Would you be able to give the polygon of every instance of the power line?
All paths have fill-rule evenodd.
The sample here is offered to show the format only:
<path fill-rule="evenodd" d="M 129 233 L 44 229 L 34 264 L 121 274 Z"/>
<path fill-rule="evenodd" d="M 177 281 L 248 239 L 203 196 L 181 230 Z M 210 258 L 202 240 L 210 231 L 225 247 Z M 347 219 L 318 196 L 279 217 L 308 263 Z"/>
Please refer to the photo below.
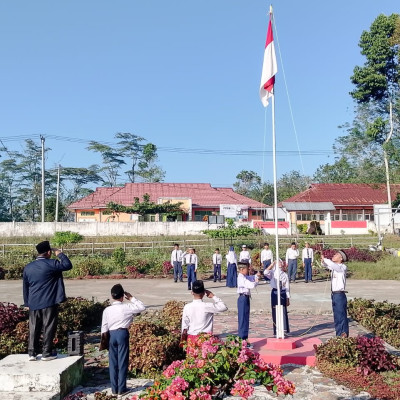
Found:
<path fill-rule="evenodd" d="M 157 151 L 161 152 L 189 154 L 216 155 L 225 156 L 251 156 L 255 157 L 272 156 L 272 151 L 252 150 L 244 150 L 212 149 L 194 148 L 172 147 L 157 146 Z M 88 144 L 92 142 L 92 140 L 82 139 L 83 138 L 68 137 L 56 135 L 46 135 L 47 139 L 66 142 Z M 334 154 L 334 150 L 306 150 L 302 152 L 302 155 L 307 156 L 313 156 L 330 155 Z M 31 135 L 21 135 L 19 136 L 1 137 L 0 139 L 4 142 L 18 141 L 22 140 L 31 139 L 35 136 Z M 298 155 L 298 150 L 278 150 L 277 154 L 281 156 L 287 156 L 292 157 Z M 114 142 L 102 141 L 97 141 L 100 143 L 112 147 L 118 144 Z"/>

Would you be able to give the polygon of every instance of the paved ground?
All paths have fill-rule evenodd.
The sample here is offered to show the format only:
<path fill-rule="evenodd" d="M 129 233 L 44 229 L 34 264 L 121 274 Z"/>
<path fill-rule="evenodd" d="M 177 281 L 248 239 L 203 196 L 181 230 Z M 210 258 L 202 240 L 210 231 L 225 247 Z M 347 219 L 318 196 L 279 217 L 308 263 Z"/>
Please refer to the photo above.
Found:
<path fill-rule="evenodd" d="M 191 295 L 186 282 L 180 283 L 174 283 L 172 279 L 146 279 L 128 280 L 96 279 L 98 280 L 85 279 L 83 280 L 65 280 L 66 291 L 68 296 L 74 297 L 79 296 L 103 301 L 109 298 L 110 288 L 117 283 L 121 283 L 125 289 L 140 299 L 149 307 L 161 307 L 170 299 L 187 301 L 191 301 Z M 295 314 L 309 314 L 314 315 L 331 314 L 330 284 L 328 280 L 307 284 L 301 281 L 291 285 L 291 300 L 290 313 Z M 348 299 L 359 297 L 381 301 L 386 300 L 392 303 L 400 303 L 400 281 L 347 280 Z M 19 305 L 23 303 L 22 290 L 22 280 L 0 280 L 0 302 L 12 302 Z M 251 312 L 263 311 L 270 313 L 270 287 L 266 282 L 262 282 L 257 288 L 252 291 Z M 206 288 L 212 291 L 224 300 L 230 311 L 235 311 L 237 299 L 236 289 L 226 287 L 224 282 L 205 281 Z"/>

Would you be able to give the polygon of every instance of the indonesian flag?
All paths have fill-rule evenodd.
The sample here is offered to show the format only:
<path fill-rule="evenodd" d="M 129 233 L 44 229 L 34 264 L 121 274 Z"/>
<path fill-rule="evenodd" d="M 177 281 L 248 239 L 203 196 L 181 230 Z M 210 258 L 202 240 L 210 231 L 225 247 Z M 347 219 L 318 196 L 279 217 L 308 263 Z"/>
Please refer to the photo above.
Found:
<path fill-rule="evenodd" d="M 263 104 L 265 108 L 268 104 L 268 99 L 274 95 L 274 91 L 275 75 L 277 72 L 277 65 L 274 45 L 273 38 L 273 33 L 272 29 L 271 18 L 270 19 L 268 29 L 266 42 L 264 56 L 262 72 L 260 87 L 260 96 L 262 104 Z"/>

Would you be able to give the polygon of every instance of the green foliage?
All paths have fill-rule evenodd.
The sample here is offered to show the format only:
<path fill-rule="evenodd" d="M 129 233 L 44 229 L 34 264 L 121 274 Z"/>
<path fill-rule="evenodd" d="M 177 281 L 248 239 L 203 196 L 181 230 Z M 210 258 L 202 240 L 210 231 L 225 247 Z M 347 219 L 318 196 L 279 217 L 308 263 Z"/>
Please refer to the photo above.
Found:
<path fill-rule="evenodd" d="M 308 227 L 307 224 L 298 224 L 297 227 L 298 232 L 301 234 L 306 234 L 307 232 Z"/>
<path fill-rule="evenodd" d="M 22 308 L 17 306 L 16 304 L 4 302 L 0 302 L 0 334 L 5 333 L 9 333 L 13 331 L 18 323 L 28 318 L 28 312 Z"/>
<path fill-rule="evenodd" d="M 62 247 L 68 244 L 77 243 L 83 240 L 83 236 L 78 233 L 69 231 L 65 231 L 63 232 L 56 232 L 53 237 L 52 241 L 56 246 L 61 247 Z"/>
<path fill-rule="evenodd" d="M 113 261 L 115 266 L 121 269 L 125 266 L 126 255 L 124 250 L 121 248 L 117 248 L 113 250 L 112 257 Z"/>
<path fill-rule="evenodd" d="M 179 215 L 184 212 L 181 208 L 182 202 L 174 203 L 168 202 L 160 204 L 155 203 L 150 201 L 150 198 L 148 194 L 143 196 L 143 201 L 140 203 L 139 198 L 135 197 L 135 203 L 131 206 L 124 206 L 113 202 L 107 203 L 107 208 L 114 212 L 119 213 L 137 214 L 143 216 L 143 215 L 154 214 Z"/>
<path fill-rule="evenodd" d="M 101 303 L 79 297 L 75 298 L 69 297 L 66 302 L 61 304 L 59 309 L 58 324 L 55 339 L 58 348 L 66 348 L 68 341 L 68 332 L 80 330 L 89 330 L 101 325 L 102 314 L 104 309 L 109 305 L 108 301 Z"/>
<path fill-rule="evenodd" d="M 107 268 L 107 264 L 103 257 L 96 256 L 89 256 L 80 258 L 73 262 L 73 267 L 69 275 L 65 274 L 65 276 L 73 277 L 77 277 L 94 276 L 106 274 L 111 272 L 109 268 Z"/>
<path fill-rule="evenodd" d="M 369 300 L 356 298 L 348 302 L 348 311 L 351 318 L 352 318 L 394 347 L 400 347 L 400 305 L 393 304 L 386 302 L 379 302 L 375 303 L 374 300 Z"/>
<path fill-rule="evenodd" d="M 251 228 L 247 225 L 242 225 L 238 227 L 221 227 L 217 229 L 213 230 L 205 230 L 201 232 L 212 238 L 229 238 L 242 237 L 246 237 L 254 235 L 259 235 L 262 231 L 258 228 Z"/>

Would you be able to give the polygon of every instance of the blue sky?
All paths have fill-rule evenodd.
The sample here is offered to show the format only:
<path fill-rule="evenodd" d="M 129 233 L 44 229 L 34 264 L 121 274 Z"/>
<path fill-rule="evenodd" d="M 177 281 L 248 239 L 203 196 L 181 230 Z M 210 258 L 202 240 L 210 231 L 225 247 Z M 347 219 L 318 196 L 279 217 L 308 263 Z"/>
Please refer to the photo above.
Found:
<path fill-rule="evenodd" d="M 98 155 L 87 151 L 85 143 L 75 143 L 72 138 L 112 142 L 115 132 L 130 132 L 144 137 L 159 147 L 159 163 L 166 171 L 165 182 L 208 182 L 216 186 L 231 186 L 240 169 L 254 170 L 266 180 L 272 181 L 272 159 L 269 154 L 264 159 L 256 154 L 226 155 L 226 150 L 254 152 L 262 150 L 266 122 L 266 151 L 271 149 L 270 106 L 264 111 L 258 95 L 268 18 L 269 3 L 257 0 L 148 1 L 128 0 L 90 0 L 46 1 L 17 0 L 0 2 L 0 138 L 19 138 L 5 142 L 10 149 L 21 149 L 24 136 L 39 141 L 39 134 L 43 134 L 50 149 L 45 163 L 50 169 L 57 165 L 81 167 L 100 162 Z M 400 13 L 398 0 L 285 1 L 273 3 L 277 34 L 275 38 L 279 70 L 276 79 L 276 121 L 278 177 L 292 169 L 311 176 L 319 165 L 335 161 L 332 148 L 335 138 L 344 134 L 338 126 L 353 119 L 353 102 L 348 93 L 352 90 L 350 79 L 354 66 L 363 64 L 358 45 L 360 36 L 380 13 Z M 202 154 L 194 149 L 211 149 L 213 154 Z M 288 91 L 295 127 L 292 122 L 286 87 Z M 67 138 L 55 141 L 54 136 Z M 172 147 L 186 150 L 170 151 Z"/>

